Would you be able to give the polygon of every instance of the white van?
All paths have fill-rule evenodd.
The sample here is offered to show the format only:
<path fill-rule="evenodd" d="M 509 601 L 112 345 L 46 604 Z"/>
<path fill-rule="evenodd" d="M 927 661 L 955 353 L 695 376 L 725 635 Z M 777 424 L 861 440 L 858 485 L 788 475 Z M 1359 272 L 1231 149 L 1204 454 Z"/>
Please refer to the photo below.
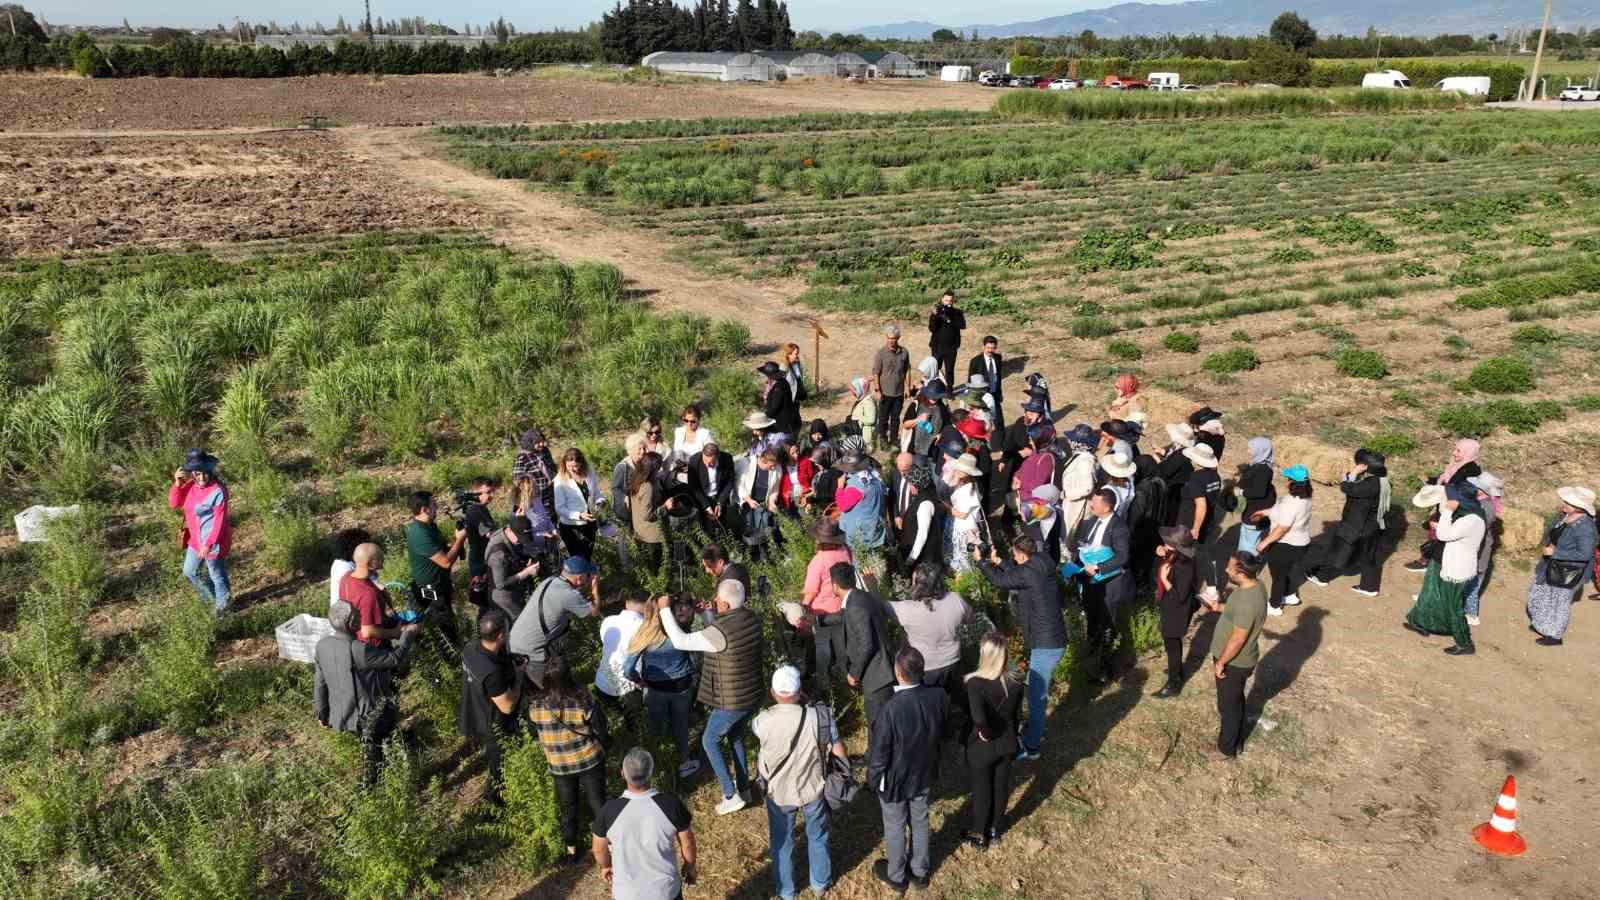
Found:
<path fill-rule="evenodd" d="M 965 82 L 973 80 L 972 70 L 970 66 L 946 65 L 941 68 L 941 80 L 947 82 Z"/>
<path fill-rule="evenodd" d="M 1456 92 L 1469 96 L 1488 96 L 1491 88 L 1491 78 L 1486 76 L 1455 76 L 1442 79 L 1435 86 L 1441 92 Z"/>
<path fill-rule="evenodd" d="M 1148 77 L 1149 89 L 1156 91 L 1174 91 L 1179 89 L 1181 83 L 1178 73 L 1166 72 L 1151 72 Z"/>
<path fill-rule="evenodd" d="M 1382 72 L 1365 74 L 1361 85 L 1362 89 L 1410 89 L 1411 81 L 1402 73 L 1396 70 L 1390 69 Z"/>

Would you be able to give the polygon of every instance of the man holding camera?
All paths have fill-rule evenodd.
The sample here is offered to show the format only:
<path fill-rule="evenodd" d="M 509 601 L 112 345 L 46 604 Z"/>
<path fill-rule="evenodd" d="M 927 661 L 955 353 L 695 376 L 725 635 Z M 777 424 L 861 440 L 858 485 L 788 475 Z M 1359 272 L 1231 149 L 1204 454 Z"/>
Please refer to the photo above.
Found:
<path fill-rule="evenodd" d="M 453 645 L 459 645 L 460 638 L 453 607 L 453 588 L 450 571 L 463 552 L 467 533 L 463 527 L 456 527 L 453 541 L 447 545 L 437 524 L 437 510 L 432 495 L 419 491 L 410 496 L 409 503 L 412 519 L 406 526 L 405 531 L 412 584 L 413 603 L 419 608 L 426 608 L 439 629 Z"/>
<path fill-rule="evenodd" d="M 540 562 L 534 557 L 536 541 L 532 526 L 525 516 L 515 516 L 505 529 L 500 529 L 488 540 L 484 558 L 489 580 L 489 600 L 493 606 L 505 612 L 509 621 L 515 622 L 523 611 L 530 584 L 539 572 Z"/>
<path fill-rule="evenodd" d="M 961 342 L 961 333 L 966 327 L 964 313 L 955 306 L 955 292 L 947 289 L 930 315 L 928 325 L 930 333 L 930 353 L 937 361 L 947 387 L 956 385 L 955 376 L 955 365 Z"/>
<path fill-rule="evenodd" d="M 1012 542 L 1010 561 L 1003 563 L 997 549 L 991 547 L 989 560 L 977 559 L 979 569 L 988 581 L 998 589 L 1012 591 L 1012 607 L 1023 632 L 1024 648 L 1028 653 L 1027 688 L 1027 726 L 1019 741 L 1017 760 L 1038 760 L 1045 731 L 1046 708 L 1051 681 L 1068 643 L 1061 599 L 1061 585 L 1056 570 L 1033 538 L 1023 534 Z"/>
<path fill-rule="evenodd" d="M 469 600 L 480 610 L 489 604 L 492 585 L 485 558 L 488 543 L 497 531 L 497 526 L 490 508 L 498 487 L 498 480 L 490 476 L 480 476 L 473 481 L 471 490 L 460 494 L 458 498 L 462 503 L 464 524 L 467 535 L 467 564 L 469 579 Z"/>

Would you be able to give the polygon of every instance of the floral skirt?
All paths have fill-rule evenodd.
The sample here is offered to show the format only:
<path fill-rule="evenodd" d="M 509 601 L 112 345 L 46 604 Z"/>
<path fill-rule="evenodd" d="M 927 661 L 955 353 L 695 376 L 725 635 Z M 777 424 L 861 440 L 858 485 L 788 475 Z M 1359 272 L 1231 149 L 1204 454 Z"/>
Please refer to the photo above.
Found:
<path fill-rule="evenodd" d="M 1535 570 L 1533 581 L 1529 589 L 1527 603 L 1527 612 L 1531 625 L 1540 635 L 1558 639 L 1562 638 L 1570 622 L 1571 606 L 1576 594 L 1583 589 L 1583 581 L 1573 588 L 1554 587 L 1543 582 L 1545 565 L 1542 560 Z"/>

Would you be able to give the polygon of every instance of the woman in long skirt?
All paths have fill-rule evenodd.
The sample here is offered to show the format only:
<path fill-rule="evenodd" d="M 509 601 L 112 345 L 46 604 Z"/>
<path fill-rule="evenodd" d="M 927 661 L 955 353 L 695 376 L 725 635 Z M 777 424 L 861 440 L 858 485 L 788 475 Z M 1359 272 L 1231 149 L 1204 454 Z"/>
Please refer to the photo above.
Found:
<path fill-rule="evenodd" d="M 1594 563 L 1597 538 L 1595 519 L 1595 492 L 1585 487 L 1563 487 L 1556 491 L 1562 502 L 1558 516 L 1552 521 L 1543 552 L 1528 593 L 1527 608 L 1531 628 L 1540 636 L 1535 643 L 1544 646 L 1561 646 L 1570 618 L 1570 606 L 1578 597 Z"/>
<path fill-rule="evenodd" d="M 1430 562 L 1422 588 L 1403 624 L 1407 629 L 1422 635 L 1450 635 L 1455 642 L 1444 651 L 1450 655 L 1469 655 L 1476 652 L 1465 616 L 1463 601 L 1477 575 L 1478 554 L 1485 531 L 1485 522 L 1474 491 L 1470 498 L 1448 499 L 1445 487 L 1428 484 L 1414 499 L 1414 505 L 1425 508 L 1436 505 L 1440 513 L 1434 536 L 1444 545 L 1441 559 Z"/>

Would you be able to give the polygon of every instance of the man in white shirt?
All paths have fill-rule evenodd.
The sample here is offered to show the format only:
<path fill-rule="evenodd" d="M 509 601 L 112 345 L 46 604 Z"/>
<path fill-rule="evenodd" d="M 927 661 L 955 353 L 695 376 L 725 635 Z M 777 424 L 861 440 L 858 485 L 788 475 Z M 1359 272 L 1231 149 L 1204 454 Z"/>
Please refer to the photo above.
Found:
<path fill-rule="evenodd" d="M 630 643 L 652 605 L 645 596 L 629 596 L 619 612 L 603 619 L 600 628 L 602 648 L 594 682 L 601 700 L 631 722 L 638 701 L 628 702 L 630 698 L 637 696 L 638 686 L 624 674 L 622 666 Z"/>

